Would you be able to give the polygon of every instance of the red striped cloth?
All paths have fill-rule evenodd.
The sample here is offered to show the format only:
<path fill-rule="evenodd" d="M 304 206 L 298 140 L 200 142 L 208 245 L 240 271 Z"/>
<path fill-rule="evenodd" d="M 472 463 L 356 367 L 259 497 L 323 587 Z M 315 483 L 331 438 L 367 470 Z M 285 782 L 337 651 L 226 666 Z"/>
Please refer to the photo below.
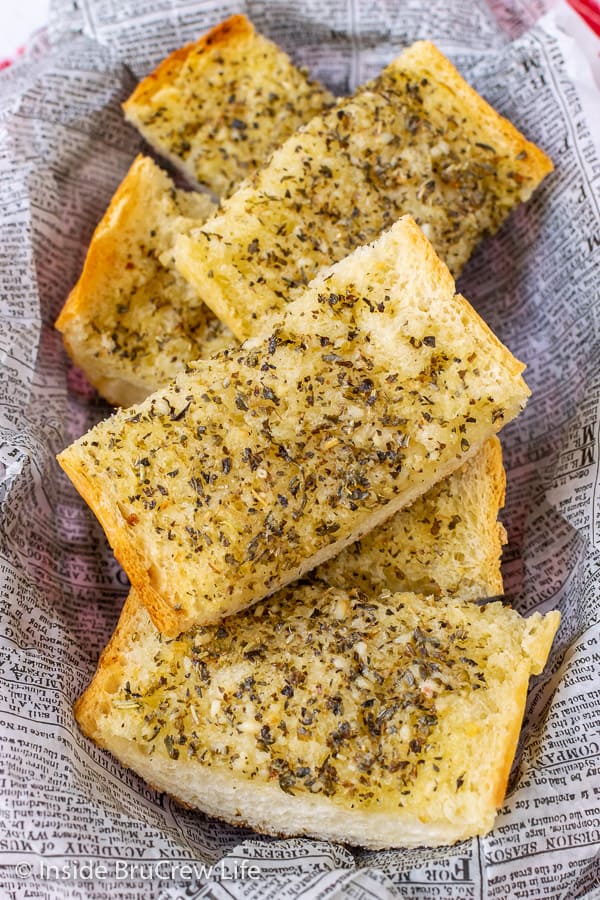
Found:
<path fill-rule="evenodd" d="M 600 37 L 600 4 L 595 0 L 567 0 L 572 8 L 578 13 L 595 33 Z"/>

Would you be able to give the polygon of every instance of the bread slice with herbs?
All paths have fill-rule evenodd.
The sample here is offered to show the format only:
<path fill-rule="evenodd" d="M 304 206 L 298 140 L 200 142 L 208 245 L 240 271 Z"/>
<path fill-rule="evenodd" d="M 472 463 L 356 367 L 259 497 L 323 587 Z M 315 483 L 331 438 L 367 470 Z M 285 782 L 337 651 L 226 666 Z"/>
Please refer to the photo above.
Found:
<path fill-rule="evenodd" d="M 206 356 L 236 342 L 232 334 L 217 318 L 174 267 L 172 252 L 175 237 L 207 218 L 216 207 L 206 195 L 177 189 L 169 177 L 148 157 L 138 156 L 116 192 L 106 213 L 94 232 L 81 276 L 70 294 L 56 323 L 71 357 L 101 394 L 112 404 L 126 406 L 138 401 L 173 378 L 189 359 Z"/>
<path fill-rule="evenodd" d="M 410 591 L 435 596 L 460 596 L 464 601 L 502 595 L 501 552 L 507 536 L 504 527 L 498 520 L 498 513 L 504 502 L 506 480 L 500 442 L 495 436 L 487 441 L 476 455 L 450 476 L 437 484 L 408 507 L 403 509 L 335 557 L 319 566 L 314 574 L 329 585 L 343 589 L 359 588 L 368 594 L 376 594 L 387 589 L 393 592 Z"/>
<path fill-rule="evenodd" d="M 355 247 L 373 240 L 403 213 L 414 217 L 456 277 L 480 238 L 497 230 L 515 205 L 527 199 L 553 166 L 547 156 L 500 116 L 464 81 L 448 60 L 430 42 L 418 42 L 403 52 L 379 76 L 308 123 L 274 152 L 268 165 L 238 189 L 202 227 L 177 239 L 175 263 L 190 283 L 201 289 L 203 298 L 241 340 L 253 335 L 258 325 L 298 295 L 321 268 L 348 255 Z"/>
<path fill-rule="evenodd" d="M 137 158 L 94 234 L 82 274 L 57 321 L 69 354 L 103 396 L 114 405 L 127 406 L 167 383 L 192 359 L 202 358 L 234 341 L 232 335 L 201 300 L 209 282 L 193 275 L 194 288 L 176 271 L 172 249 L 176 234 L 196 230 L 215 209 L 206 197 L 175 189 L 173 182 L 149 158 Z M 272 142 L 285 136 L 267 126 L 261 103 L 274 102 L 251 68 L 263 54 L 268 69 L 279 78 L 277 101 L 282 108 L 294 107 L 294 115 L 283 119 L 289 132 L 327 105 L 329 95 L 320 98 L 317 88 L 309 85 L 279 50 L 255 32 L 243 16 L 234 17 L 198 43 L 178 52 L 140 86 L 127 106 L 132 116 L 146 103 L 160 115 L 154 127 L 164 127 L 178 116 L 189 117 L 189 92 L 194 90 L 187 70 L 191 65 L 198 77 L 208 78 L 215 66 L 223 79 L 230 68 L 254 94 L 257 128 L 252 129 L 252 153 L 267 155 Z M 446 223 L 443 249 L 448 251 L 469 232 L 472 245 L 491 227 L 483 212 L 476 230 L 462 207 L 459 231 L 452 230 L 459 193 L 465 203 L 465 160 L 473 163 L 472 152 L 489 156 L 490 148 L 472 147 L 465 158 L 460 140 L 447 150 L 462 160 L 462 175 L 439 201 L 452 203 L 447 215 L 431 206 L 433 213 Z M 217 145 L 204 134 L 217 126 L 207 123 L 194 136 L 198 164 L 213 165 Z M 220 142 L 217 155 L 227 155 L 232 183 L 248 172 L 246 166 Z M 248 234 L 238 221 L 234 232 L 246 239 L 248 256 L 256 253 L 263 238 Z M 419 192 L 407 191 L 405 208 L 422 217 L 423 203 L 415 200 Z M 492 177 L 481 188 L 490 193 L 485 202 L 490 208 L 498 202 L 492 193 L 499 188 Z M 499 172 L 500 188 L 506 193 L 512 183 L 506 173 Z M 434 51 L 431 64 L 441 63 L 440 81 L 447 73 Z M 277 268 L 281 262 L 276 253 L 266 261 Z M 257 284 L 265 277 L 262 253 Z M 306 233 L 314 237 L 315 223 L 310 219 Z M 222 102 L 224 95 L 218 92 L 209 102 Z M 413 67 L 427 54 L 419 49 Z M 288 81 L 277 66 L 290 68 Z M 510 174 L 523 180 L 527 163 L 524 170 Z M 242 114 L 228 104 L 229 115 Z M 219 128 L 225 128 L 226 117 L 219 117 Z M 484 160 L 475 166 L 478 171 L 488 165 Z M 254 333 L 260 321 L 248 324 Z M 448 180 L 449 167 L 439 178 Z M 421 141 L 418 153 L 428 151 Z M 237 71 L 250 66 L 244 77 Z M 410 51 L 400 58 L 412 59 Z M 232 148 L 248 142 L 233 142 Z M 233 128 L 234 139 L 241 129 Z M 283 232 L 278 225 L 278 242 Z M 407 125 L 409 135 L 415 123 Z M 208 142 L 201 153 L 201 141 Z M 284 274 L 286 289 L 290 279 Z"/>
<path fill-rule="evenodd" d="M 175 51 L 141 82 L 123 106 L 126 117 L 155 149 L 186 175 L 190 182 L 207 188 L 219 197 L 228 195 L 240 181 L 261 166 L 272 151 L 300 126 L 333 102 L 332 95 L 293 64 L 285 52 L 257 32 L 244 15 L 233 15 L 197 40 Z"/>
<path fill-rule="evenodd" d="M 459 467 L 523 407 L 530 392 L 521 376 L 523 365 L 502 345 L 463 297 L 454 293 L 454 280 L 414 221 L 405 216 L 375 242 L 320 274 L 271 333 L 190 365 L 170 386 L 99 424 L 58 456 L 59 462 L 102 523 L 112 547 L 159 628 L 170 636 L 197 624 L 213 622 L 251 604 L 304 574 L 358 539 Z"/>
<path fill-rule="evenodd" d="M 543 670 L 560 619 L 557 611 L 524 619 L 498 602 L 480 606 L 459 601 L 435 601 L 407 593 L 370 596 L 315 584 L 290 586 L 265 602 L 216 626 L 198 627 L 168 642 L 161 637 L 134 591 L 129 595 L 113 638 L 103 654 L 91 685 L 74 707 L 82 731 L 158 790 L 225 821 L 281 837 L 303 835 L 376 849 L 451 844 L 489 831 L 503 799 L 524 713 L 529 676 Z"/>

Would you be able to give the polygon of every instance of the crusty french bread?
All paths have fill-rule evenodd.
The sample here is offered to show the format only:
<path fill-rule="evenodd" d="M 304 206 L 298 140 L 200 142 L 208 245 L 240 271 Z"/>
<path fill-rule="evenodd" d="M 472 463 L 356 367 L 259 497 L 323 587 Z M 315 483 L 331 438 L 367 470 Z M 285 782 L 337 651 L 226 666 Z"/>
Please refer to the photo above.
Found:
<path fill-rule="evenodd" d="M 137 159 L 93 237 L 85 267 L 57 322 L 70 355 L 109 402 L 126 407 L 166 383 L 192 359 L 204 358 L 220 347 L 232 342 L 232 335 L 200 302 L 205 285 L 198 275 L 195 291 L 175 270 L 171 250 L 175 234 L 197 228 L 213 210 L 207 199 L 176 190 L 170 179 L 148 159 Z M 207 120 L 192 136 L 194 165 L 215 166 L 215 153 L 226 156 L 231 186 L 247 173 L 247 162 L 237 156 L 239 128 L 217 145 L 206 129 L 228 128 L 227 119 L 212 108 L 225 97 L 215 77 L 241 80 L 252 93 L 252 108 L 258 127 L 252 129 L 252 145 L 241 143 L 254 154 L 253 169 L 260 153 L 266 158 L 274 140 L 280 140 L 317 111 L 318 89 L 309 85 L 278 49 L 258 35 L 242 16 L 236 16 L 195 45 L 180 50 L 142 83 L 126 106 L 132 118 L 152 117 L 150 128 L 173 135 L 174 121 L 193 131 L 197 124 L 190 110 L 190 93 L 195 87 L 189 68 L 197 78 L 211 81 L 218 95 L 206 94 L 207 108 L 214 113 L 211 125 Z M 465 216 L 465 161 L 479 170 L 490 164 L 473 158 L 491 151 L 477 146 L 480 124 L 462 126 L 471 145 L 457 181 L 439 170 L 440 190 L 424 204 L 438 223 L 438 249 L 451 255 L 456 244 L 464 254 L 491 228 L 487 211 L 481 208 L 477 216 Z M 509 207 L 517 173 L 505 168 L 481 185 L 489 208 Z M 438 81 L 445 81 L 447 62 L 427 45 L 418 45 L 403 55 L 404 65 L 439 67 Z M 406 194 L 403 208 L 428 223 L 423 200 L 415 184 Z M 275 77 L 283 65 L 290 79 L 280 78 L 277 100 L 271 100 L 263 82 L 256 78 L 256 70 Z M 470 93 L 467 111 L 477 124 L 489 108 Z M 293 107 L 295 113 L 281 121 L 279 131 L 270 129 L 273 102 L 279 111 Z M 247 247 L 258 247 L 262 235 L 249 235 L 238 221 L 235 234 L 245 235 Z M 531 177 L 541 178 L 541 156 L 533 151 Z M 448 145 L 448 153 L 458 155 L 466 138 L 462 136 Z M 529 180 L 513 200 L 522 199 L 535 182 Z M 405 136 L 414 141 L 412 121 L 406 121 Z M 226 104 L 228 115 L 242 115 L 238 107 Z M 447 226 L 450 219 L 456 224 L 456 211 L 460 209 L 460 228 Z M 492 130 L 505 127 L 494 113 Z M 427 154 L 427 144 L 422 141 L 415 152 Z M 438 203 L 448 203 L 447 213 L 437 208 Z M 515 157 L 523 142 L 511 146 Z M 311 213 L 307 233 L 315 228 Z M 156 135 L 155 146 L 161 150 L 160 138 Z M 517 172 L 522 180 L 526 166 Z M 437 167 L 437 157 L 427 165 Z M 324 107 L 329 96 L 320 99 Z"/>
<path fill-rule="evenodd" d="M 302 297 L 287 307 L 285 319 L 270 335 L 193 364 L 168 387 L 102 423 L 60 454 L 59 462 L 98 517 L 117 556 L 160 630 L 172 636 L 197 623 L 213 622 L 255 602 L 325 561 L 405 506 L 460 466 L 524 406 L 529 392 L 521 376 L 523 368 L 454 289 L 454 280 L 414 221 L 405 216 L 375 242 L 320 274 Z"/>
<path fill-rule="evenodd" d="M 375 848 L 449 844 L 489 831 L 503 799 L 523 717 L 529 676 L 542 671 L 560 619 L 557 611 L 524 619 L 498 602 L 480 607 L 460 601 L 429 600 L 409 593 L 373 597 L 314 584 L 289 586 L 276 596 L 215 626 L 197 628 L 169 642 L 161 638 L 136 594 L 130 593 L 114 636 L 102 656 L 92 684 L 76 704 L 75 713 L 82 730 L 157 789 L 223 820 L 279 836 L 305 835 Z"/>
<path fill-rule="evenodd" d="M 442 259 L 456 276 L 482 236 L 495 231 L 517 203 L 527 199 L 552 166 L 550 160 L 495 111 L 464 81 L 446 58 L 429 42 L 418 42 L 401 54 L 382 74 L 328 111 L 315 118 L 274 152 L 268 165 L 240 187 L 203 226 L 177 239 L 175 260 L 178 268 L 240 340 L 255 334 L 257 326 L 303 291 L 308 281 L 322 268 L 346 256 L 355 247 L 373 240 L 403 213 L 410 213 L 422 227 Z"/>
<path fill-rule="evenodd" d="M 261 166 L 272 150 L 303 124 L 334 101 L 332 95 L 295 66 L 281 49 L 258 33 L 244 15 L 235 15 L 218 25 L 197 41 L 175 51 L 151 74 L 143 80 L 123 106 L 127 119 L 134 124 L 153 147 L 184 173 L 191 183 L 209 188 L 218 197 L 226 195 L 245 177 Z"/>
<path fill-rule="evenodd" d="M 396 592 L 408 591 L 435 596 L 458 595 L 465 601 L 500 595 L 503 591 L 500 563 L 502 546 L 506 541 L 506 531 L 496 517 L 504 502 L 505 478 L 500 441 L 495 437 L 487 441 L 476 455 L 450 476 L 338 555 L 319 566 L 314 574 L 329 585 L 343 589 L 359 588 L 371 596 L 387 589 Z"/>
<path fill-rule="evenodd" d="M 116 405 L 127 406 L 142 399 L 155 389 L 171 380 L 189 359 L 208 355 L 235 342 L 233 335 L 216 317 L 173 266 L 172 251 L 175 237 L 207 218 L 216 207 L 205 195 L 176 189 L 170 178 L 150 158 L 138 156 L 115 194 L 107 211 L 94 232 L 81 276 L 66 302 L 55 326 L 63 333 L 65 345 L 74 362 L 83 369 L 90 381 L 107 400 Z"/>

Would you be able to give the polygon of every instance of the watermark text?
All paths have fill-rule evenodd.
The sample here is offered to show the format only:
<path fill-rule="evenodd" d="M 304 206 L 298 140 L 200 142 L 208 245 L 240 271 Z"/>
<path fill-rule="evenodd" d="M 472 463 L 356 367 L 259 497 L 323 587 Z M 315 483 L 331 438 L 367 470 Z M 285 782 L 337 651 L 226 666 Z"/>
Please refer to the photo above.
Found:
<path fill-rule="evenodd" d="M 188 882 L 258 880 L 262 874 L 260 868 L 246 860 L 222 861 L 212 865 L 195 862 L 166 860 L 140 861 L 113 860 L 106 862 L 94 859 L 84 860 L 73 859 L 54 863 L 43 860 L 36 863 L 20 862 L 15 865 L 15 873 L 20 880 L 36 879 L 47 882 L 99 882 L 103 881 L 142 882 Z"/>

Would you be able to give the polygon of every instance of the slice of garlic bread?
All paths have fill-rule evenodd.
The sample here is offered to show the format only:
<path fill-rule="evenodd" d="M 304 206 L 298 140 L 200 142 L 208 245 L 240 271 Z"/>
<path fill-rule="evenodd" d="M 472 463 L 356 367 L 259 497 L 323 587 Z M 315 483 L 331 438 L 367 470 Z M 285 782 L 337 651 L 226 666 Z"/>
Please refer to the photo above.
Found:
<path fill-rule="evenodd" d="M 287 307 L 286 319 L 268 336 L 193 364 L 168 387 L 98 425 L 58 456 L 61 465 L 99 519 L 118 558 L 162 632 L 175 635 L 194 624 L 213 622 L 249 605 L 315 567 L 370 531 L 459 467 L 523 407 L 530 392 L 521 377 L 523 368 L 454 288 L 453 278 L 413 220 L 406 216 L 373 243 L 322 273 L 296 302 Z"/>
<path fill-rule="evenodd" d="M 190 182 L 208 188 L 218 197 L 227 196 L 239 182 L 262 165 L 272 151 L 299 127 L 334 101 L 332 95 L 293 64 L 287 55 L 272 42 L 259 34 L 244 15 L 234 15 L 218 25 L 197 41 L 175 51 L 141 82 L 123 106 L 127 119 L 137 127 L 148 142 L 182 172 Z"/>
<path fill-rule="evenodd" d="M 456 277 L 480 238 L 495 231 L 515 205 L 527 199 L 552 166 L 550 160 L 486 103 L 460 76 L 448 60 L 429 42 L 418 42 L 403 52 L 381 75 L 291 136 L 257 175 L 243 184 L 205 225 L 176 241 L 176 263 L 183 275 L 202 292 L 203 298 L 241 340 L 256 333 L 256 327 L 300 293 L 320 269 L 346 256 L 357 246 L 373 240 L 402 214 L 411 213 Z"/>
<path fill-rule="evenodd" d="M 126 406 L 138 401 L 173 378 L 189 359 L 206 356 L 236 342 L 232 334 L 217 318 L 174 267 L 172 253 L 175 237 L 207 218 L 215 207 L 206 195 L 176 189 L 170 178 L 150 158 L 138 156 L 114 196 L 106 213 L 94 232 L 81 276 L 71 293 L 56 323 L 71 357 L 101 394 L 114 405 Z"/>
<path fill-rule="evenodd" d="M 557 611 L 524 619 L 498 602 L 481 607 L 458 601 L 435 601 L 407 593 L 374 597 L 315 584 L 289 586 L 271 599 L 216 626 L 196 628 L 171 641 L 162 638 L 135 593 L 130 593 L 114 636 L 103 654 L 95 678 L 74 709 L 82 731 L 157 788 L 187 805 L 229 822 L 279 836 L 305 835 L 373 848 L 450 844 L 489 831 L 503 799 L 524 712 L 529 675 L 542 671 L 559 622 Z"/>

